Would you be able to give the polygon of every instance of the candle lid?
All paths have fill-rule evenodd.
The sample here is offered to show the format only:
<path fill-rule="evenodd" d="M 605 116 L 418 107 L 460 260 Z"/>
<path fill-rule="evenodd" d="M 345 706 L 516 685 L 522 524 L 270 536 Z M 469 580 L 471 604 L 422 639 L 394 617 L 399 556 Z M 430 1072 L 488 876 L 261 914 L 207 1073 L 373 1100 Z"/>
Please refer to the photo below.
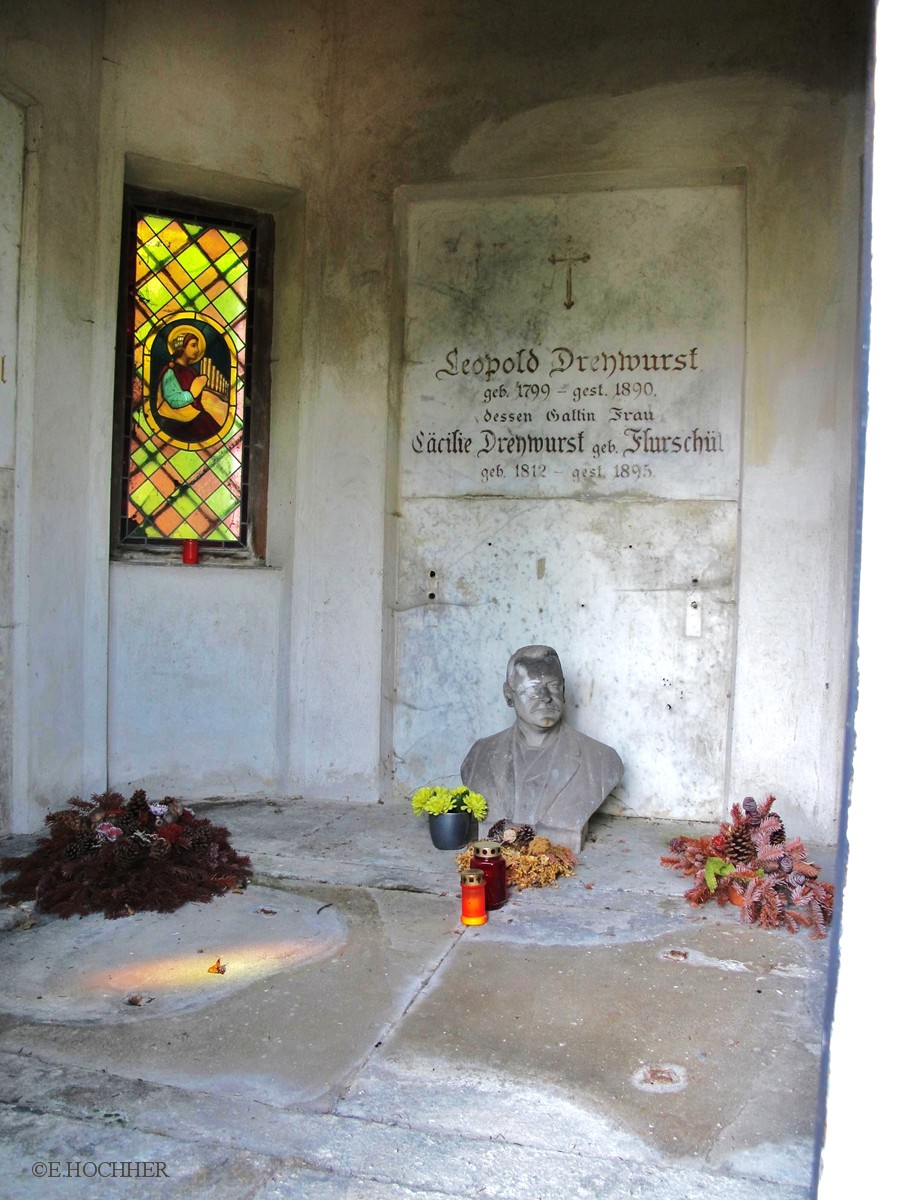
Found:
<path fill-rule="evenodd" d="M 478 885 L 484 883 L 484 874 L 481 870 L 475 869 L 467 869 L 461 872 L 460 877 L 461 884 L 468 885 Z"/>
<path fill-rule="evenodd" d="M 487 858 L 498 857 L 501 853 L 501 848 L 498 843 L 491 841 L 479 841 L 474 843 L 473 848 L 473 852 L 476 857 Z"/>

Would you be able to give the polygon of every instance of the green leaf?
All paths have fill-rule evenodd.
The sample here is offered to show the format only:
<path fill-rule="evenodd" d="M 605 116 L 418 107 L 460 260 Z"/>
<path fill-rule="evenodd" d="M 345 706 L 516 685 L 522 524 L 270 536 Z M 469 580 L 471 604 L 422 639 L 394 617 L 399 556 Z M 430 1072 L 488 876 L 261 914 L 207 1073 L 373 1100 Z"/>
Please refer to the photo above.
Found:
<path fill-rule="evenodd" d="M 734 865 L 719 857 L 712 856 L 707 859 L 704 870 L 705 881 L 708 888 L 711 892 L 715 892 L 717 885 L 717 877 L 724 877 L 732 873 L 735 869 Z"/>

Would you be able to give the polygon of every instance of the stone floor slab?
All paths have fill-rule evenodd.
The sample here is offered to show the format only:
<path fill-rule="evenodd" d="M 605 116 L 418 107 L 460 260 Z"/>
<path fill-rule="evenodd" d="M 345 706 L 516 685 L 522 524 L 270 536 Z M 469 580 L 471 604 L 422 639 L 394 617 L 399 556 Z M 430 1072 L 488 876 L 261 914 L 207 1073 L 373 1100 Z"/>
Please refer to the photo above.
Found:
<path fill-rule="evenodd" d="M 0 926 L 0 1197 L 15 1200 L 55 1194 L 76 1200 L 152 1195 L 160 1200 L 433 1200 L 480 1195 L 512 1200 L 693 1200 L 721 1194 L 737 1200 L 806 1200 L 810 1197 L 829 943 L 741 926 L 731 906 L 691 909 L 682 898 L 688 882 L 659 864 L 672 835 L 711 831 L 667 822 L 595 818 L 575 875 L 553 888 L 516 893 L 480 930 L 461 927 L 455 855 L 432 848 L 425 823 L 400 806 L 261 801 L 195 805 L 196 812 L 228 827 L 235 850 L 252 858 L 256 877 L 244 895 L 122 921 L 34 919 L 20 905 Z M 156 1158 L 175 1172 L 154 1186 L 76 1178 L 55 1190 L 31 1171 L 32 1162 Z M 173 959 L 205 968 L 168 990 L 161 964 Z M 218 956 L 227 968 L 218 980 L 204 970 Z M 11 839 L 4 853 L 28 850 L 31 839 Z M 829 878 L 829 856 L 809 848 Z"/>

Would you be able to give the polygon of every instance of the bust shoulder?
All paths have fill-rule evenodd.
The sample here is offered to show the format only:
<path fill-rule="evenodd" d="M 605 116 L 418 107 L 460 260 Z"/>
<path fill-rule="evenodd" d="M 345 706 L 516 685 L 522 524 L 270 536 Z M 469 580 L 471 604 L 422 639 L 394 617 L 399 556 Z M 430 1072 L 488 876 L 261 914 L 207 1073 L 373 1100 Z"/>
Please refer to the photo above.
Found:
<path fill-rule="evenodd" d="M 607 790 L 611 790 L 620 780 L 624 769 L 621 758 L 612 747 L 576 730 L 567 724 L 563 724 L 561 732 L 566 742 L 569 752 L 581 758 L 594 773 L 602 773 Z"/>

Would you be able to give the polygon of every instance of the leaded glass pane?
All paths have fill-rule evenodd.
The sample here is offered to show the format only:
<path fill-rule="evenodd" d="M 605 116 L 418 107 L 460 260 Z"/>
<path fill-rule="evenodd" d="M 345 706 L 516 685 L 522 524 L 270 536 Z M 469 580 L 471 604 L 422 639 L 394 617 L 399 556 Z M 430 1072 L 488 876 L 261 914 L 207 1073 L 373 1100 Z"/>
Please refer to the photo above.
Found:
<path fill-rule="evenodd" d="M 135 206 L 127 233 L 131 240 L 126 252 L 127 288 L 126 321 L 129 389 L 125 428 L 125 459 L 121 545 L 126 546 L 195 538 L 221 545 L 247 545 L 246 493 L 249 456 L 245 438 L 249 416 L 249 348 L 246 342 L 251 321 L 254 227 L 198 220 L 195 215 Z"/>

